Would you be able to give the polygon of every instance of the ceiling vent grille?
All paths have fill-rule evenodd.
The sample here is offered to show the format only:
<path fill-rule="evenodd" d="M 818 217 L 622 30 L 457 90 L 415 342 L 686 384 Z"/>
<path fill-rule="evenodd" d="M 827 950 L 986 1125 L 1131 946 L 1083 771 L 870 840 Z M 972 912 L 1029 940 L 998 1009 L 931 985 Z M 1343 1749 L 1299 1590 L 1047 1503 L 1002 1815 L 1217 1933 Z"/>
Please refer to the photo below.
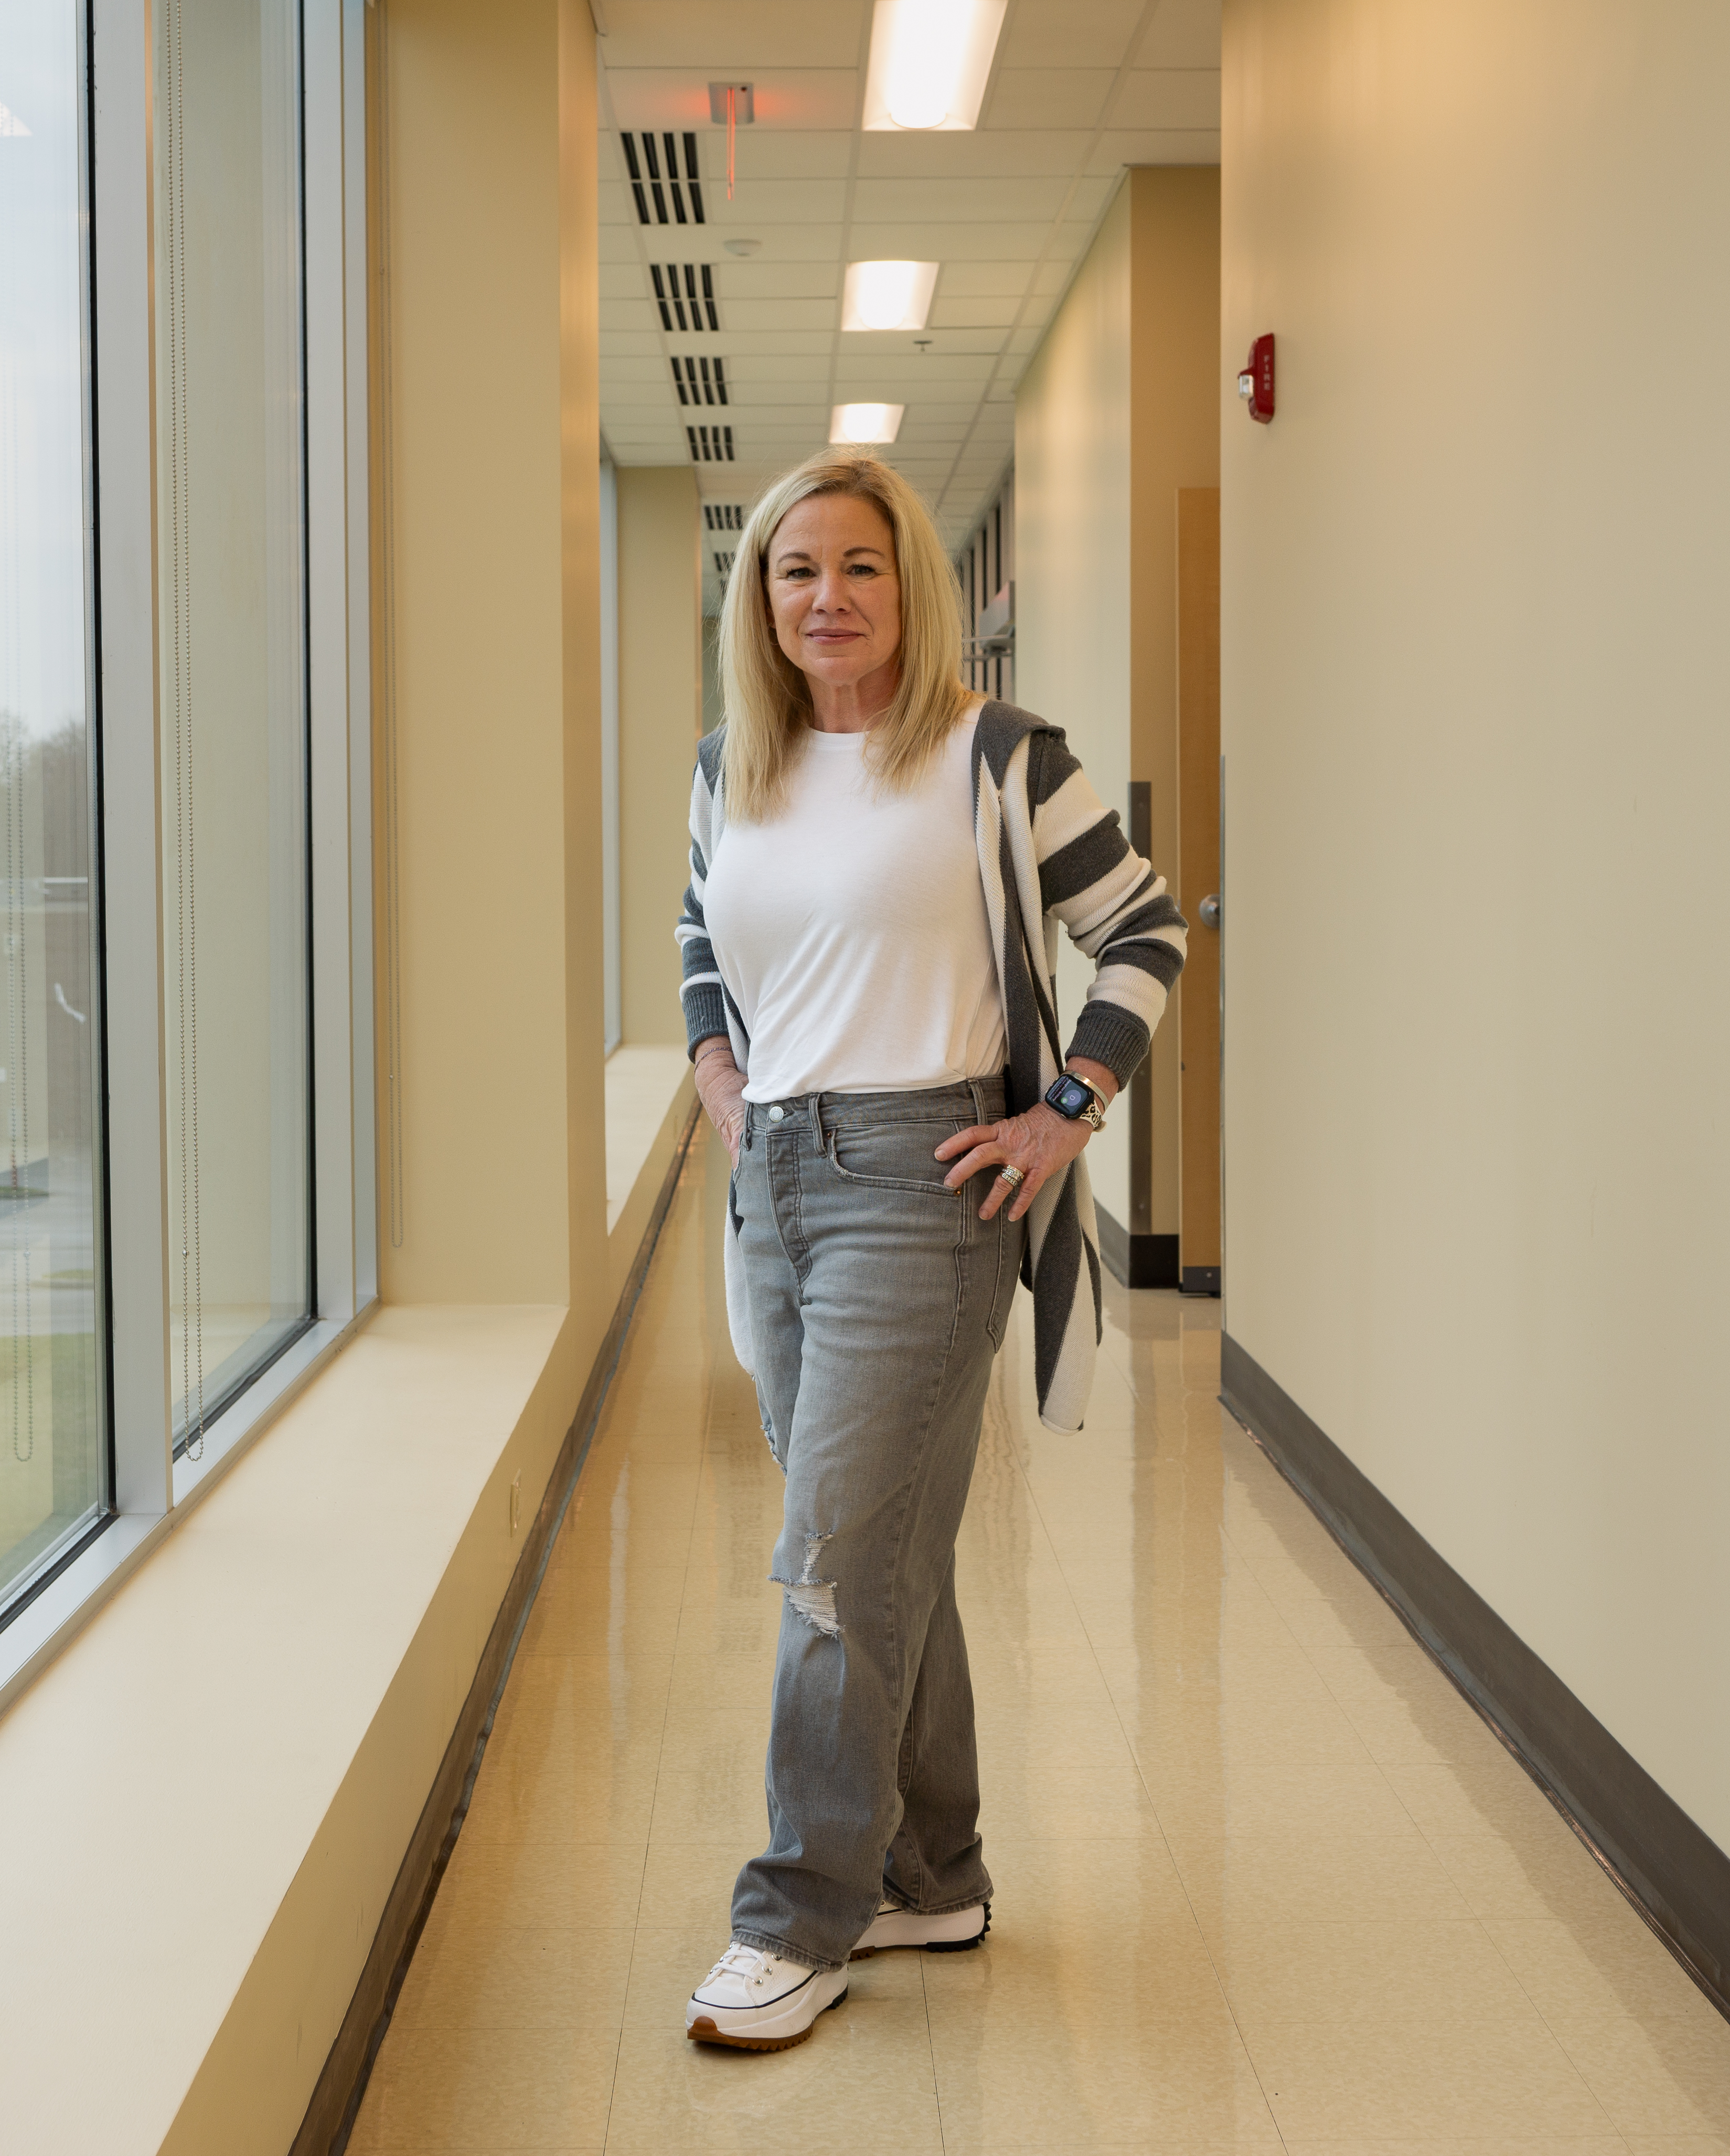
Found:
<path fill-rule="evenodd" d="M 706 326 L 710 331 L 719 331 L 711 264 L 668 264 L 664 266 L 657 263 L 650 265 L 655 295 L 664 329 L 702 332 Z"/>
<path fill-rule="evenodd" d="M 745 509 L 742 504 L 706 502 L 704 507 L 706 527 L 711 531 L 742 531 L 745 521 Z"/>
<path fill-rule="evenodd" d="M 685 171 L 681 186 L 678 151 L 680 137 L 672 131 L 622 133 L 620 137 L 640 224 L 669 224 L 669 198 L 671 205 L 671 221 L 681 225 L 706 222 L 698 172 L 697 137 L 692 131 L 682 134 Z"/>
<path fill-rule="evenodd" d="M 731 426 L 702 424 L 695 426 L 687 425 L 685 429 L 693 461 L 735 461 L 733 431 Z"/>
<path fill-rule="evenodd" d="M 713 551 L 712 558 L 717 576 L 724 582 L 729 576 L 736 558 L 735 552 Z"/>
<path fill-rule="evenodd" d="M 729 400 L 722 358 L 704 355 L 701 358 L 673 357 L 670 361 L 673 377 L 681 405 L 728 405 Z"/>

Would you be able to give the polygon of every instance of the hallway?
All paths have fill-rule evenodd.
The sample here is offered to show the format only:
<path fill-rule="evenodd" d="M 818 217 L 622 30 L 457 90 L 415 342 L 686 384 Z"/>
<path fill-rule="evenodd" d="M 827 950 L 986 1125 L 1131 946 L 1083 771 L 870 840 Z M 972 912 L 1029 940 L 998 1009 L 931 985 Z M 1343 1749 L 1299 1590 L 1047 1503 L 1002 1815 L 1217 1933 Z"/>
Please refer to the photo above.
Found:
<path fill-rule="evenodd" d="M 762 1755 L 779 1594 L 765 1582 L 781 1497 L 747 1385 L 726 1346 L 720 1263 L 725 1155 L 700 1132 L 685 1169 L 582 1477 L 526 1627 L 465 1824 L 377 2061 L 349 2149 L 362 2152 L 911 2150 L 1304 2148 L 1720 2155 L 1730 2148 L 1730 2030 L 1217 1400 L 1219 1303 L 1106 1286 L 1106 1340 L 1086 1435 L 1055 1437 L 1033 1415 L 1024 1297 L 994 1385 L 960 1555 L 980 1720 L 986 1849 L 998 1887 L 989 1943 L 968 1955 L 886 1954 L 855 1965 L 848 2002 L 797 2050 L 766 2058 L 686 2043 L 682 2000 L 726 1943 L 731 1879 L 762 1834 Z"/>

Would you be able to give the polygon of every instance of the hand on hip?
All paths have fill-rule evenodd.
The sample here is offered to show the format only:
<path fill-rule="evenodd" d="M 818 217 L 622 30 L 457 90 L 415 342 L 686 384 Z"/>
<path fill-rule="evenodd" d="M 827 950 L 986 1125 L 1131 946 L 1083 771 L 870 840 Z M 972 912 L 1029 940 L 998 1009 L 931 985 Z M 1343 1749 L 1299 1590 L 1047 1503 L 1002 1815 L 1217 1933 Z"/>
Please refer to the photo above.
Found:
<path fill-rule="evenodd" d="M 935 1148 L 936 1158 L 956 1163 L 944 1179 L 947 1188 L 957 1188 L 985 1168 L 997 1169 L 980 1210 L 980 1218 L 989 1220 L 1008 1200 L 1010 1219 L 1022 1219 L 1043 1183 L 1059 1173 L 1084 1150 L 1092 1131 L 1086 1122 L 1070 1122 L 1041 1102 L 1022 1115 L 957 1132 Z M 1002 1175 L 1005 1167 L 1019 1172 L 1019 1179 Z"/>

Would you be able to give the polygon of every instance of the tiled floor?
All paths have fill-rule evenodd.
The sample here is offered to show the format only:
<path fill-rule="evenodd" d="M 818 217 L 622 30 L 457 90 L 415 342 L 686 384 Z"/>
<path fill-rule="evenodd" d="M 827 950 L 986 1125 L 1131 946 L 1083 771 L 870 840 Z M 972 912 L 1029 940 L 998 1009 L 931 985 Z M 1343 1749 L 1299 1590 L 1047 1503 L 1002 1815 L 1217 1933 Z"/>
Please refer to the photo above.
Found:
<path fill-rule="evenodd" d="M 1216 1402 L 1218 1305 L 1112 1291 L 1094 1411 L 1081 1438 L 1042 1432 L 1032 1412 L 1025 1326 L 1000 1361 L 962 1548 L 963 1596 L 979 1697 L 987 1851 L 998 1887 L 992 1938 L 974 1954 L 883 1956 L 855 1966 L 849 2001 L 796 2051 L 764 2056 L 691 2046 L 682 2035 L 683 1999 L 725 1943 L 732 1875 L 762 1837 L 762 1753 L 779 1593 L 765 1583 L 781 1488 L 726 1339 L 719 1259 L 723 1181 L 701 1144 L 686 1171 L 595 1445 L 525 1638 L 462 1835 L 381 2054 L 351 2148 L 366 2151 L 926 2152 L 1256 2149 L 1437 2156 L 1730 2156 L 1730 2034 L 1540 1796 Z"/>

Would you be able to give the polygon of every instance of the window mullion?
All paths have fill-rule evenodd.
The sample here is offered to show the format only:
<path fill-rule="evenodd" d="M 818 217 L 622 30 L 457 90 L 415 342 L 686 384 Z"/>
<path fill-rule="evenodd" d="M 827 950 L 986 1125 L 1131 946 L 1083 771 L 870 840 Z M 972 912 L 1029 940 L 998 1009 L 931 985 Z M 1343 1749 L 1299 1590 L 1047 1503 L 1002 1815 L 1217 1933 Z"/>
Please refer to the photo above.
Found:
<path fill-rule="evenodd" d="M 116 1509 L 132 1515 L 164 1514 L 172 1505 L 167 1176 L 159 794 L 160 775 L 152 414 L 154 336 L 151 311 L 152 187 L 148 127 L 147 12 L 121 0 L 95 0 L 93 13 L 95 343 L 104 930 L 107 1055 L 108 1240 L 111 1339 L 110 1378 Z"/>

